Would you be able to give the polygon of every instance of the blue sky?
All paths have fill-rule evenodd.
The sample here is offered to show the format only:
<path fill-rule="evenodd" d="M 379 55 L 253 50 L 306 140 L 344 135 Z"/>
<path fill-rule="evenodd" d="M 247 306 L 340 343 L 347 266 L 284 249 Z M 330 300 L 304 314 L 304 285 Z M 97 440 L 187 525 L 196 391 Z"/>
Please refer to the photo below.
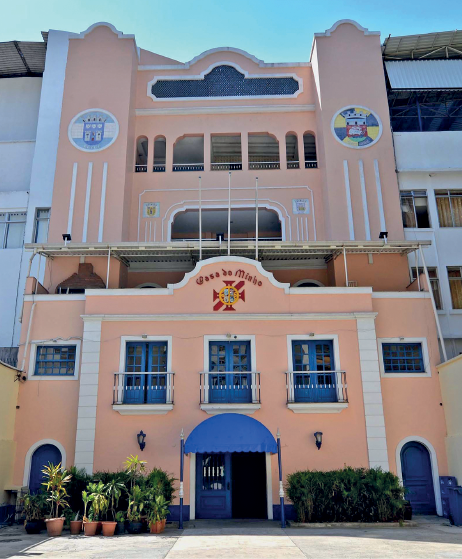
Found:
<path fill-rule="evenodd" d="M 462 27 L 462 1 L 448 0 L 440 4 L 427 0 L 286 0 L 135 0 L 1 0 L 0 41 L 19 40 L 41 41 L 40 30 L 57 29 L 79 32 L 98 21 L 108 21 L 124 32 L 135 34 L 140 47 L 184 62 L 207 49 L 222 46 L 231 46 L 241 48 L 268 62 L 295 61 L 308 60 L 313 33 L 324 31 L 339 19 L 354 19 L 367 28 L 381 31 L 383 40 L 386 36 L 444 31 Z"/>

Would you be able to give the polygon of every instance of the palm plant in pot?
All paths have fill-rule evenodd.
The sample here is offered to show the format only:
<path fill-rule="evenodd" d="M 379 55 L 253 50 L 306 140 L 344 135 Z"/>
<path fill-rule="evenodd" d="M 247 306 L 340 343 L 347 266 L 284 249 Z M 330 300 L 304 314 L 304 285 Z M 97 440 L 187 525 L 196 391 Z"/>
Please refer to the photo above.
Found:
<path fill-rule="evenodd" d="M 79 535 L 82 530 L 82 520 L 79 520 L 79 514 L 78 512 L 73 516 L 73 520 L 70 520 L 70 534 L 73 535 Z"/>
<path fill-rule="evenodd" d="M 113 536 L 117 525 L 116 516 L 116 508 L 123 491 L 125 490 L 125 485 L 121 482 L 114 478 L 104 485 L 103 490 L 107 500 L 108 504 L 108 508 L 110 509 L 112 516 L 112 521 L 103 521 L 102 526 L 103 536 Z"/>
<path fill-rule="evenodd" d="M 25 520 L 24 524 L 26 532 L 29 534 L 39 534 L 43 526 L 42 522 L 43 514 L 46 504 L 46 497 L 41 493 L 34 494 L 26 493 L 21 500 L 24 508 Z"/>
<path fill-rule="evenodd" d="M 108 501 L 105 494 L 104 489 L 104 483 L 100 481 L 96 483 L 89 483 L 87 488 L 91 493 L 91 509 L 93 513 L 93 520 L 97 522 L 96 534 L 101 533 L 102 527 L 102 517 L 106 512 L 108 508 Z"/>
<path fill-rule="evenodd" d="M 166 518 L 169 512 L 168 504 L 170 504 L 163 495 L 156 495 L 151 503 L 150 510 L 148 517 L 149 524 L 151 533 L 160 533 L 164 530 L 166 522 Z"/>
<path fill-rule="evenodd" d="M 115 516 L 115 518 L 117 525 L 117 534 L 121 535 L 124 534 L 125 530 L 125 516 L 123 512 L 122 511 L 118 511 Z"/>
<path fill-rule="evenodd" d="M 66 485 L 70 480 L 72 476 L 68 474 L 66 470 L 61 470 L 61 462 L 57 465 L 50 463 L 42 469 L 46 481 L 41 484 L 44 485 L 48 494 L 47 500 L 51 505 L 50 517 L 45 520 L 49 537 L 61 536 L 62 531 L 65 518 L 59 515 L 59 509 L 64 509 L 68 507 Z"/>
<path fill-rule="evenodd" d="M 83 526 L 85 535 L 88 536 L 95 536 L 96 532 L 98 522 L 94 521 L 93 515 L 93 511 L 91 507 L 93 496 L 86 491 L 82 491 L 82 500 L 84 504 Z M 87 510 L 90 503 L 90 509 L 87 517 Z"/>
<path fill-rule="evenodd" d="M 144 502 L 145 496 L 142 490 L 138 485 L 134 485 L 130 493 L 129 498 L 129 502 L 127 512 L 127 518 L 129 522 L 128 528 L 128 532 L 132 534 L 137 534 L 141 533 L 142 529 L 141 514 L 144 508 Z"/>

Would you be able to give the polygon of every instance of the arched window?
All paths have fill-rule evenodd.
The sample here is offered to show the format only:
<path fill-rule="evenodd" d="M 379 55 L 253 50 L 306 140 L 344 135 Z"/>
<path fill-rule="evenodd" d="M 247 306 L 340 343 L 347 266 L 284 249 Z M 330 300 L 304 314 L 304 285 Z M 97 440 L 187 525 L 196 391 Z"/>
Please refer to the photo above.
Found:
<path fill-rule="evenodd" d="M 138 288 L 142 289 L 147 288 L 163 288 L 159 284 L 151 282 L 146 282 L 135 287 Z"/>
<path fill-rule="evenodd" d="M 148 139 L 144 135 L 137 138 L 136 147 L 135 172 L 147 172 L 148 143 Z"/>
<path fill-rule="evenodd" d="M 286 149 L 287 169 L 298 169 L 299 167 L 298 137 L 294 132 L 290 132 L 286 134 Z"/>
<path fill-rule="evenodd" d="M 324 284 L 323 284 L 317 280 L 308 279 L 304 279 L 297 282 L 292 286 L 295 287 L 324 287 Z"/>
<path fill-rule="evenodd" d="M 154 140 L 154 149 L 153 172 L 165 172 L 166 166 L 166 138 L 163 136 L 157 136 Z"/>
<path fill-rule="evenodd" d="M 173 149 L 173 172 L 184 171 L 204 171 L 204 135 L 189 135 L 178 138 L 175 143 Z"/>
<path fill-rule="evenodd" d="M 42 483 L 44 480 L 44 476 L 42 472 L 43 468 L 50 463 L 56 465 L 62 462 L 62 455 L 59 449 L 54 444 L 43 444 L 34 451 L 31 461 L 29 483 L 29 488 L 31 493 L 37 493 L 42 488 Z"/>
<path fill-rule="evenodd" d="M 317 168 L 317 158 L 315 136 L 309 132 L 305 132 L 303 137 L 304 143 L 304 150 L 305 168 Z"/>
<path fill-rule="evenodd" d="M 278 140 L 272 135 L 268 133 L 251 133 L 248 137 L 248 150 L 249 168 L 250 170 L 263 169 L 267 170 L 280 169 L 279 144 Z"/>

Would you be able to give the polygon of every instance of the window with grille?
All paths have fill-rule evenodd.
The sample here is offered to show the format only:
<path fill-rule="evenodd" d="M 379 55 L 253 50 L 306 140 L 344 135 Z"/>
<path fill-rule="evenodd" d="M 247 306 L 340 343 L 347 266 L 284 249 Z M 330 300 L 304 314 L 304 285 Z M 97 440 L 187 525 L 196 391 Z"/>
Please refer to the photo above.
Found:
<path fill-rule="evenodd" d="M 450 289 L 452 304 L 452 309 L 462 309 L 462 267 L 448 267 L 448 277 Z"/>
<path fill-rule="evenodd" d="M 166 376 L 168 360 L 168 346 L 167 342 L 160 341 L 158 342 L 128 342 L 126 348 L 126 369 L 124 393 L 124 403 L 129 404 L 147 404 L 166 403 L 168 384 L 167 374 Z"/>
<path fill-rule="evenodd" d="M 385 373 L 425 373 L 425 369 L 423 360 L 422 347 L 422 343 L 383 343 L 382 346 L 384 369 Z"/>
<path fill-rule="evenodd" d="M 34 375 L 37 376 L 74 376 L 75 372 L 76 350 L 76 345 L 39 345 L 36 349 L 36 357 Z"/>
<path fill-rule="evenodd" d="M 300 341 L 295 339 L 292 343 L 292 353 L 294 392 L 294 402 L 312 402 L 333 401 L 337 401 L 336 383 L 336 379 L 333 355 L 333 344 L 331 340 Z"/>
<path fill-rule="evenodd" d="M 440 227 L 462 227 L 462 190 L 436 190 L 435 193 Z"/>
<path fill-rule="evenodd" d="M 401 191 L 401 209 L 402 213 L 403 227 L 408 228 L 430 228 L 430 222 L 428 208 L 427 192 L 423 190 L 424 191 Z"/>
<path fill-rule="evenodd" d="M 155 98 L 164 99 L 229 97 L 272 96 L 291 96 L 299 90 L 299 82 L 292 77 L 276 77 L 248 78 L 234 67 L 227 65 L 221 65 L 214 68 L 202 78 L 186 79 L 159 79 L 151 87 L 152 94 Z"/>
<path fill-rule="evenodd" d="M 36 210 L 34 232 L 33 243 L 46 243 L 48 238 L 48 233 L 50 217 L 50 208 L 45 208 L 41 209 L 37 208 Z"/>
<path fill-rule="evenodd" d="M 431 286 L 436 307 L 439 311 L 443 308 L 438 275 L 438 268 L 431 268 L 427 268 Z M 411 267 L 411 282 L 417 279 L 417 272 L 415 267 Z M 418 276 L 424 274 L 424 271 L 423 267 L 418 267 Z"/>
<path fill-rule="evenodd" d="M 26 212 L 2 212 L 0 215 L 0 248 L 19 248 L 23 246 L 25 226 L 26 224 Z"/>

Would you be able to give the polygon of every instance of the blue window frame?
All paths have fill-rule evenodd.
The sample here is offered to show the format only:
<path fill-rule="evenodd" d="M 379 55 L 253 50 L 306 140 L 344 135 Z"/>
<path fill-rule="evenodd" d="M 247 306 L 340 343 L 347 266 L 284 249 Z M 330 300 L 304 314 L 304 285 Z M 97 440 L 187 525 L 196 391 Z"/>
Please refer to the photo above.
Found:
<path fill-rule="evenodd" d="M 337 401 L 336 379 L 333 352 L 333 344 L 331 340 L 316 340 L 314 341 L 292 340 L 292 348 L 294 395 L 294 402 L 333 402 Z"/>
<path fill-rule="evenodd" d="M 212 341 L 209 346 L 209 371 L 216 374 L 209 375 L 209 402 L 214 403 L 220 402 L 225 403 L 245 403 L 252 402 L 251 369 L 250 341 L 230 341 L 218 342 Z"/>
<path fill-rule="evenodd" d="M 167 342 L 160 341 L 158 342 L 128 342 L 126 349 L 126 364 L 125 369 L 126 373 L 134 373 L 125 375 L 124 398 L 124 403 L 140 404 L 147 403 L 166 403 L 167 389 L 167 376 L 161 373 L 167 373 L 167 364 L 168 346 Z M 135 374 L 137 373 L 150 373 L 148 374 Z"/>
<path fill-rule="evenodd" d="M 422 343 L 382 343 L 383 361 L 385 373 L 425 373 L 425 369 L 423 360 L 422 347 Z"/>
<path fill-rule="evenodd" d="M 43 345 L 36 348 L 36 358 L 34 376 L 74 376 L 75 372 L 76 345 Z"/>

